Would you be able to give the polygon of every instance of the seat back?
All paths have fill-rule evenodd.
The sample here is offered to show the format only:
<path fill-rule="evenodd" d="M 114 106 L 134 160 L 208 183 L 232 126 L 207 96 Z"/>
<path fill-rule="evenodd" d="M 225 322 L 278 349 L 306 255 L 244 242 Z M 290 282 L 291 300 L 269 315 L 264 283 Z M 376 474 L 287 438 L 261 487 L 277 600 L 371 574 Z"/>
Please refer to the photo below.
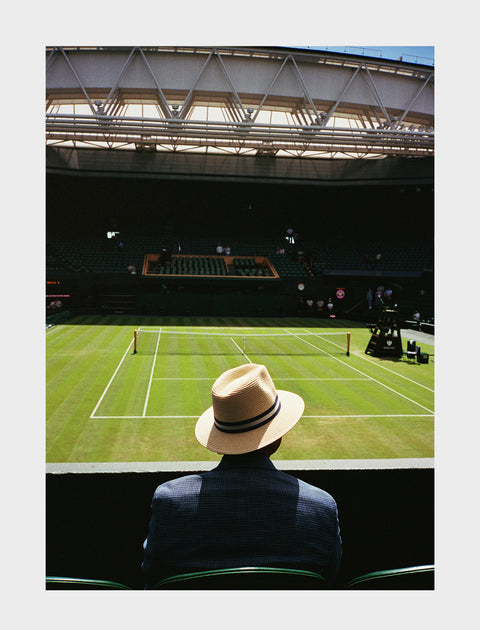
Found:
<path fill-rule="evenodd" d="M 46 590 L 131 590 L 130 587 L 120 583 L 106 580 L 97 579 L 66 577 L 48 576 L 46 578 Z"/>
<path fill-rule="evenodd" d="M 346 589 L 365 590 L 434 590 L 434 565 L 423 565 L 418 566 L 371 572 L 357 577 L 349 581 L 345 586 Z"/>
<path fill-rule="evenodd" d="M 420 351 L 420 347 L 417 347 L 416 342 L 415 340 L 410 340 L 408 341 L 407 342 L 407 349 L 406 354 L 408 359 L 413 359 L 417 358 L 418 354 Z"/>
<path fill-rule="evenodd" d="M 158 590 L 235 590 L 239 589 L 252 590 L 290 590 L 325 589 L 327 584 L 325 578 L 319 574 L 310 571 L 286 568 L 256 567 L 239 567 L 204 571 L 177 575 L 166 578 L 158 582 L 154 588 Z"/>

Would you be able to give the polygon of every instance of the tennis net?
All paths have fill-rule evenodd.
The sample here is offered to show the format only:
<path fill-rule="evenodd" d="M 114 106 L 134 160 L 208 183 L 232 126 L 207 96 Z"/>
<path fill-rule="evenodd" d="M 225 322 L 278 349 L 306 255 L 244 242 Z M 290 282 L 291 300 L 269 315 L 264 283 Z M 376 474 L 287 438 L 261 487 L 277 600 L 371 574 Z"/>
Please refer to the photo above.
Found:
<path fill-rule="evenodd" d="M 221 332 L 175 331 L 162 329 L 139 329 L 134 331 L 134 354 L 185 355 L 236 355 L 241 354 L 249 358 L 257 356 L 325 355 L 349 355 L 350 347 L 350 332 L 341 331 L 316 333 L 312 332 L 259 333 Z"/>

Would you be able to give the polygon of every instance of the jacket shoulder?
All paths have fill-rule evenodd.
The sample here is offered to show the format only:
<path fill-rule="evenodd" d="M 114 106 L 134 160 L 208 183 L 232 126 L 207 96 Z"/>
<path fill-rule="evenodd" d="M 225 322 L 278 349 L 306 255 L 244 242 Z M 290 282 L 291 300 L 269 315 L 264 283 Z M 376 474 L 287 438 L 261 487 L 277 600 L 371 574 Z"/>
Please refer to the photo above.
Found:
<path fill-rule="evenodd" d="M 193 475 L 187 475 L 170 480 L 158 486 L 154 492 L 153 499 L 159 499 L 177 496 L 180 494 L 199 491 L 201 484 L 201 475 L 197 474 Z"/>
<path fill-rule="evenodd" d="M 327 508 L 336 509 L 336 500 L 326 491 L 301 480 L 299 480 L 299 500 L 301 500 L 318 503 Z"/>

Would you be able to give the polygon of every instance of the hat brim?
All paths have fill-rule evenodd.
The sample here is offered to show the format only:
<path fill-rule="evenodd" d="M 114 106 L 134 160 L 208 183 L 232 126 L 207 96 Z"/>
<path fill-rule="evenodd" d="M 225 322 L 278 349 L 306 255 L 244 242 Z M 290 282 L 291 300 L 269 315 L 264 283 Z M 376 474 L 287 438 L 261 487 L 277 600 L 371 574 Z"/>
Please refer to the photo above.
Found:
<path fill-rule="evenodd" d="M 208 409 L 198 418 L 195 429 L 195 435 L 199 443 L 211 451 L 221 454 L 241 454 L 257 450 L 272 443 L 284 435 L 294 427 L 303 414 L 305 406 L 303 399 L 297 394 L 281 390 L 276 390 L 282 406 L 280 411 L 271 422 L 258 428 L 246 432 L 233 434 L 223 432 L 217 429 L 214 422 L 213 406 Z"/>

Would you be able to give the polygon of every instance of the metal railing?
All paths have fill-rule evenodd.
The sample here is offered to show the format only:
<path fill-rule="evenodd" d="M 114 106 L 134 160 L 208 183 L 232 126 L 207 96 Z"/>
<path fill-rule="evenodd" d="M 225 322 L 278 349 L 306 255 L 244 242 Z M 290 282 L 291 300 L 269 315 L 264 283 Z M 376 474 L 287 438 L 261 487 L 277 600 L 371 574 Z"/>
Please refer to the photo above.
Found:
<path fill-rule="evenodd" d="M 434 155 L 434 132 L 391 128 L 354 128 L 313 125 L 268 124 L 256 122 L 187 120 L 175 118 L 149 118 L 76 114 L 46 114 L 46 141 L 68 141 L 126 143 L 151 145 L 164 144 L 211 146 L 241 146 L 274 152 L 279 150 L 338 151 L 360 151 L 366 153 L 421 155 Z"/>

